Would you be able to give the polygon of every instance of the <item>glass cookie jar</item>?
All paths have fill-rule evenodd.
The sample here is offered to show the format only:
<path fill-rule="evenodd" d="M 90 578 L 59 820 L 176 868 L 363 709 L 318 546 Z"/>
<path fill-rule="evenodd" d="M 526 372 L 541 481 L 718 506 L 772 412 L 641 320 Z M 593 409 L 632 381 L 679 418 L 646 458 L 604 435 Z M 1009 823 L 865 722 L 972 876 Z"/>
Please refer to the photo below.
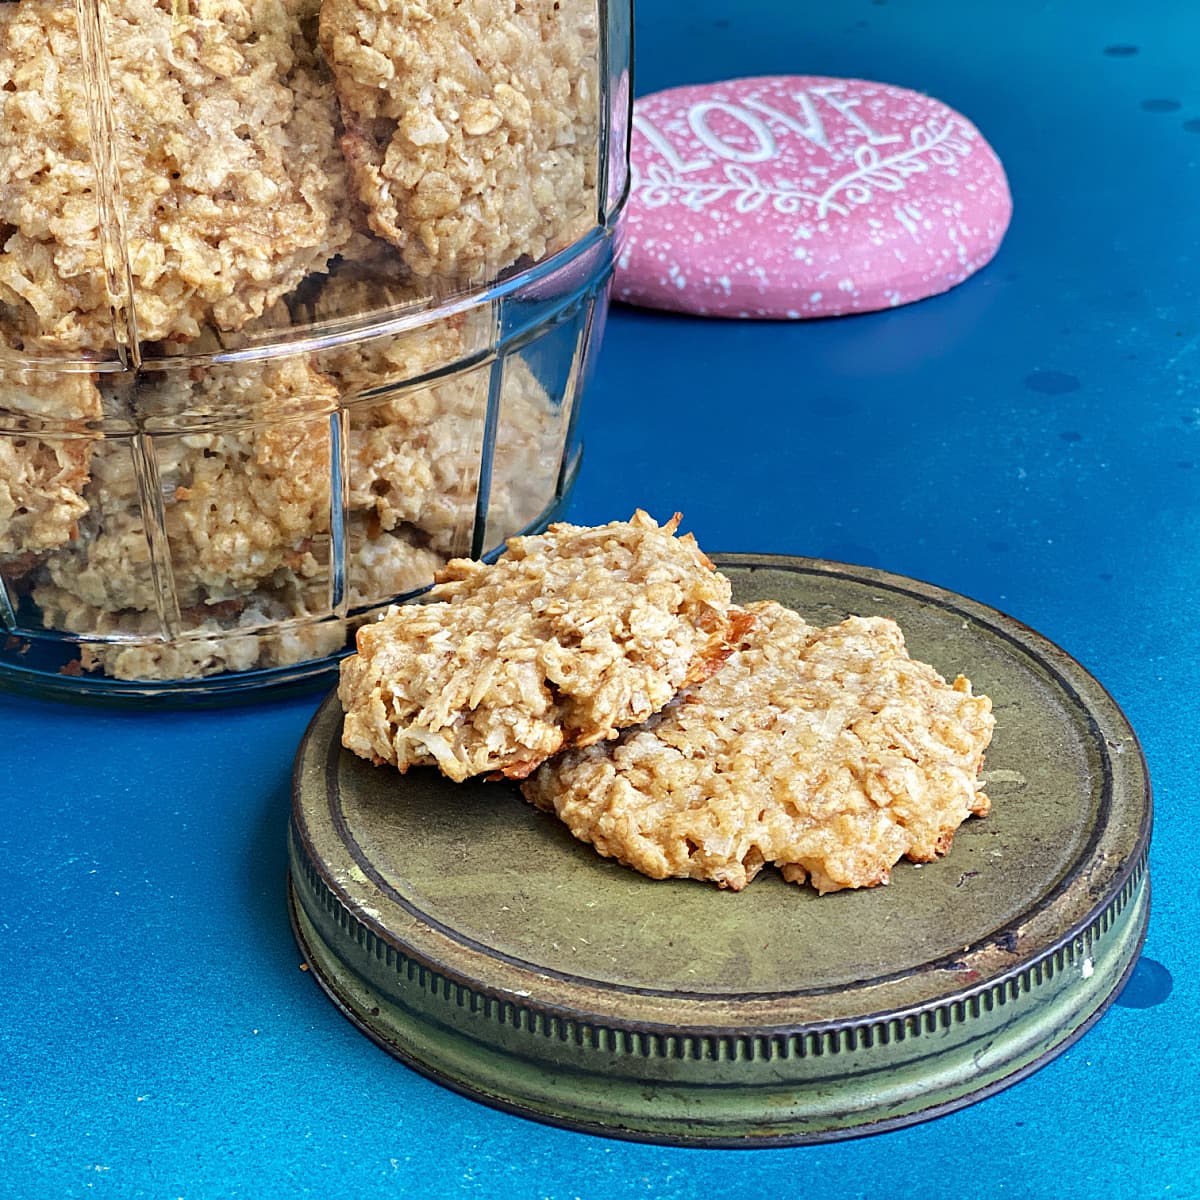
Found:
<path fill-rule="evenodd" d="M 543 527 L 561 506 L 579 467 L 578 405 L 603 324 L 628 164 L 630 16 L 628 0 L 11 0 L 0 5 L 0 612 L 5 628 L 0 685 L 60 695 L 202 696 L 293 684 L 327 672 L 359 624 L 388 603 L 418 595 L 450 556 L 495 554 L 508 536 Z"/>

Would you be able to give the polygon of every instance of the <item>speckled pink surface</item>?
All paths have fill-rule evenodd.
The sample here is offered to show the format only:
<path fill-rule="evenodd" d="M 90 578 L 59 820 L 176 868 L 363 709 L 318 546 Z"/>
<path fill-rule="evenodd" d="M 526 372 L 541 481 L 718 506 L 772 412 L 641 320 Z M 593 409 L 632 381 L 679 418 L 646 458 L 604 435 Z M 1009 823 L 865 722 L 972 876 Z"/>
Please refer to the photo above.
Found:
<path fill-rule="evenodd" d="M 1012 215 L 1011 197 L 1001 162 L 978 130 L 963 116 L 938 101 L 907 89 L 859 80 L 793 76 L 755 78 L 677 88 L 640 98 L 634 108 L 631 192 L 614 293 L 619 299 L 644 306 L 729 317 L 770 318 L 824 317 L 893 307 L 946 291 L 985 265 L 995 255 Z"/>

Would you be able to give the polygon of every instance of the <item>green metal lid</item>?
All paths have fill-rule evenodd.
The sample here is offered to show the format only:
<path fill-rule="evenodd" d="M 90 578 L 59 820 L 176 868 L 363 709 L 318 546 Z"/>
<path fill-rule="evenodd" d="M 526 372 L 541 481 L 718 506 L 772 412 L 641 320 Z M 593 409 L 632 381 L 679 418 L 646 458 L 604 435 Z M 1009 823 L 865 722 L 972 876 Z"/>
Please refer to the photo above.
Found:
<path fill-rule="evenodd" d="M 613 1136 L 698 1145 L 763 1145 L 828 1140 L 904 1125 L 963 1105 L 1019 1080 L 1080 1036 L 1107 1007 L 1136 961 L 1149 914 L 1148 850 L 1151 809 L 1147 772 L 1135 735 L 1105 690 L 1061 650 L 1008 617 L 941 589 L 874 570 L 795 558 L 716 555 L 740 602 L 774 597 L 822 625 L 855 613 L 892 615 L 903 627 L 911 652 L 951 677 L 962 671 L 993 700 L 998 723 L 984 772 L 993 813 L 961 827 L 949 856 L 931 865 L 899 864 L 888 887 L 818 896 L 767 871 L 741 894 L 690 881 L 650 881 L 578 844 L 553 817 L 532 809 L 511 783 L 452 784 L 430 770 L 400 775 L 341 751 L 339 702 L 331 695 L 315 717 L 298 754 L 290 844 L 292 914 L 298 940 L 320 983 L 345 1014 L 380 1045 L 420 1071 L 481 1100 L 537 1119 Z"/>

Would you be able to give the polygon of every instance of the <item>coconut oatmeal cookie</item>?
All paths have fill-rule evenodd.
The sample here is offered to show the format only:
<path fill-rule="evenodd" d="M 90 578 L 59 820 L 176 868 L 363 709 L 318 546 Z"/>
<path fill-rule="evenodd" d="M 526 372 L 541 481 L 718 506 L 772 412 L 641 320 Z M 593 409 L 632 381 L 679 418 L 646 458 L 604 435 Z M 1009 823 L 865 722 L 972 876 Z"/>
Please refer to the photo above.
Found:
<path fill-rule="evenodd" d="M 348 506 L 370 517 L 383 533 L 409 527 L 444 559 L 468 551 L 474 520 L 492 371 L 501 371 L 488 509 L 487 546 L 495 546 L 535 521 L 554 501 L 571 397 L 556 405 L 522 353 L 464 369 L 461 364 L 483 354 L 495 338 L 495 313 L 485 309 L 466 316 L 454 316 L 414 329 L 382 333 L 324 350 L 314 358 L 317 366 L 336 386 L 348 413 Z M 354 267 L 335 270 L 301 310 L 308 319 L 322 321 L 342 313 L 392 307 L 395 312 L 433 300 L 422 280 L 372 277 Z"/>
<path fill-rule="evenodd" d="M 224 329 L 239 329 L 312 271 L 321 271 L 349 238 L 346 167 L 336 145 L 336 106 L 331 85 L 300 25 L 312 6 L 310 0 L 212 0 L 184 6 L 169 0 L 125 0 L 102 8 L 110 16 L 103 29 L 114 113 L 112 159 L 121 187 L 122 221 L 138 336 L 145 341 L 194 338 L 208 319 Z M 107 350 L 117 344 L 110 309 L 93 143 L 76 7 L 56 0 L 24 0 L 0 6 L 0 147 L 7 168 L 0 174 L 0 223 L 6 231 L 0 255 L 0 315 L 28 350 Z"/>
<path fill-rule="evenodd" d="M 83 493 L 90 477 L 92 438 L 88 436 L 88 423 L 102 416 L 100 392 L 91 373 L 34 371 L 14 366 L 0 366 L 0 416 L 10 428 L 0 435 L 0 572 L 11 579 L 32 570 L 44 552 L 66 544 L 78 535 L 80 520 L 89 509 Z"/>
<path fill-rule="evenodd" d="M 555 524 L 544 535 L 514 538 L 495 565 L 455 559 L 440 573 L 429 603 L 394 607 L 379 621 L 358 630 L 357 652 L 342 664 L 339 694 L 346 714 L 342 744 L 361 756 L 400 767 L 430 763 L 456 782 L 485 772 L 520 778 L 562 747 L 585 745 L 610 737 L 663 707 L 680 689 L 710 676 L 727 656 L 750 620 L 730 603 L 730 586 L 688 536 L 675 537 L 678 518 L 661 527 L 640 510 L 631 520 L 594 528 Z"/>
<path fill-rule="evenodd" d="M 385 531 L 407 522 L 426 534 L 432 547 L 449 555 L 466 550 L 474 521 L 489 387 L 488 368 L 405 391 L 388 400 L 356 403 L 350 409 L 349 457 L 350 461 L 349 502 L 353 508 L 371 512 Z M 504 363 L 488 508 L 488 545 L 495 545 L 534 520 L 553 500 L 565 431 L 563 416 L 521 355 L 512 355 Z"/>
<path fill-rule="evenodd" d="M 338 402 L 334 385 L 300 358 L 286 358 L 209 368 L 195 377 L 187 371 L 167 371 L 156 387 L 146 389 L 142 406 L 164 419 L 178 411 L 238 415 L 236 426 L 215 423 L 212 432 L 156 437 L 154 465 L 176 598 L 181 606 L 234 598 L 263 584 L 281 569 L 312 578 L 324 569 L 313 547 L 328 538 L 330 506 L 330 414 Z M 150 567 L 150 535 L 132 446 L 123 438 L 99 442 L 92 456 L 92 478 L 83 495 L 88 507 L 76 541 L 47 558 L 46 570 L 55 584 L 90 605 L 110 611 L 154 609 L 157 589 Z"/>
<path fill-rule="evenodd" d="M 89 441 L 79 437 L 44 438 L 12 435 L 0 437 L 0 564 L 9 559 L 22 559 L 28 567 L 41 552 L 64 544 L 77 535 L 79 521 L 89 508 L 82 494 L 88 478 Z"/>
<path fill-rule="evenodd" d="M 186 600 L 179 614 L 179 636 L 167 641 L 161 619 L 153 608 L 111 608 L 112 589 L 106 585 L 105 564 L 96 564 L 96 571 L 70 576 L 71 589 L 58 586 L 53 572 L 41 572 L 31 591 L 46 627 L 110 640 L 108 644 L 86 644 L 79 649 L 79 671 L 101 672 L 115 679 L 146 681 L 195 678 L 222 672 L 272 668 L 325 657 L 343 648 L 353 619 L 335 619 L 324 601 L 324 587 L 313 591 L 305 577 L 286 567 L 273 571 L 268 585 L 242 590 L 223 600 Z M 353 513 L 347 523 L 348 558 L 347 599 L 350 609 L 377 603 L 380 597 L 414 592 L 426 586 L 445 558 L 411 541 L 403 532 L 368 535 L 363 517 Z M 123 547 L 130 556 L 119 564 L 125 574 L 144 575 L 145 535 L 139 525 Z M 105 608 L 88 602 L 79 592 L 110 604 Z"/>
<path fill-rule="evenodd" d="M 353 512 L 347 520 L 347 598 L 351 611 L 378 605 L 382 602 L 426 588 L 446 561 L 445 556 L 421 544 L 419 531 L 404 528 L 384 533 L 369 516 Z"/>
<path fill-rule="evenodd" d="M 0 435 L 0 566 L 20 559 L 27 569 L 42 552 L 59 547 L 78 535 L 78 523 L 89 507 L 82 495 L 89 479 L 93 440 L 86 435 L 86 423 L 101 416 L 101 403 L 94 377 L 89 373 L 52 373 L 0 366 L 0 414 L 17 424 L 26 418 L 50 418 L 41 436 L 12 431 Z"/>
<path fill-rule="evenodd" d="M 112 678 L 128 681 L 153 681 L 204 677 L 222 672 L 277 667 L 322 658 L 340 649 L 345 640 L 345 624 L 339 621 L 307 621 L 302 593 L 290 586 L 250 592 L 233 601 L 195 607 L 180 613 L 187 632 L 168 641 L 157 614 L 130 610 L 116 612 L 95 608 L 53 584 L 42 582 L 32 592 L 50 627 L 112 639 L 108 642 L 81 645 L 76 671 L 101 672 Z"/>
<path fill-rule="evenodd" d="M 321 43 L 335 77 L 346 133 L 342 145 L 372 229 L 395 244 L 414 273 L 473 277 L 505 268 L 526 255 L 536 258 L 581 233 L 594 219 L 599 87 L 597 71 L 598 28 L 594 3 L 577 0 L 323 0 L 320 24 Z"/>
<path fill-rule="evenodd" d="M 930 667 L 909 658 L 900 630 L 890 619 L 853 617 L 829 628 L 812 628 L 797 614 L 770 600 L 749 606 L 757 621 L 721 670 L 638 729 L 628 730 L 615 742 L 570 751 L 544 765 L 521 786 L 527 799 L 562 818 L 574 836 L 652 878 L 691 877 L 739 891 L 768 863 L 778 865 L 789 882 L 810 882 L 820 892 L 885 884 L 897 860 L 929 861 L 949 850 L 956 830 L 969 815 L 985 815 L 990 806 L 977 778 L 994 723 L 988 697 L 972 695 L 970 683 L 961 676 L 949 685 Z"/>

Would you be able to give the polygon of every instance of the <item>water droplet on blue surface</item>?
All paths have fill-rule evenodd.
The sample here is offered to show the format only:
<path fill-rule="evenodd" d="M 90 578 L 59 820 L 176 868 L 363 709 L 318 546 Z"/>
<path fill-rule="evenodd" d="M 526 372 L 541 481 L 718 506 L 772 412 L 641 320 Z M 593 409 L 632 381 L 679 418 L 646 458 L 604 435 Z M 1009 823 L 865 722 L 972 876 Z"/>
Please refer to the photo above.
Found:
<path fill-rule="evenodd" d="M 1030 390 L 1049 395 L 1060 395 L 1079 390 L 1081 386 L 1079 379 L 1075 375 L 1059 371 L 1058 370 L 1035 370 L 1025 377 L 1024 384 Z"/>
<path fill-rule="evenodd" d="M 1143 955 L 1138 960 L 1127 982 L 1115 999 L 1115 1003 L 1124 1007 L 1142 1009 L 1155 1006 L 1167 999 L 1173 988 L 1173 979 L 1169 970 L 1162 964 Z"/>

